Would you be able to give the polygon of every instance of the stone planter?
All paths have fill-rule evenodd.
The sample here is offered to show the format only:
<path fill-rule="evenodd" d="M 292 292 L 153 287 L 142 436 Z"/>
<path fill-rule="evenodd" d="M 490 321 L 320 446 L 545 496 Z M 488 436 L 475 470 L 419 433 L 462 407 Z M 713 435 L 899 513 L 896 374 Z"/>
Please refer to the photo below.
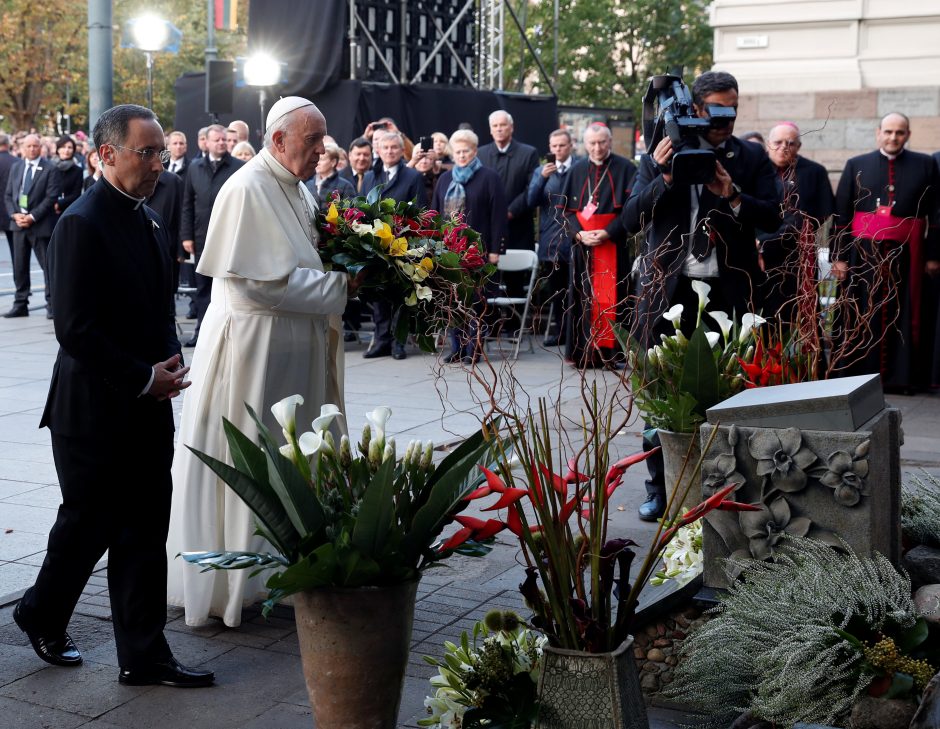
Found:
<path fill-rule="evenodd" d="M 688 463 L 679 488 L 676 494 L 682 494 L 688 484 L 693 483 L 683 503 L 683 508 L 687 509 L 699 503 L 702 495 L 699 477 L 693 478 L 697 464 L 701 457 L 700 433 L 698 429 L 693 433 L 684 433 L 661 430 L 658 430 L 664 464 L 664 479 L 667 497 L 671 493 L 682 472 L 683 465 L 688 457 Z"/>
<path fill-rule="evenodd" d="M 540 709 L 536 727 L 540 729 L 649 729 L 645 704 L 640 688 L 637 669 L 633 653 L 631 636 L 613 652 L 597 654 L 554 648 L 546 646 L 543 653 L 543 668 L 539 684 Z"/>
<path fill-rule="evenodd" d="M 387 587 L 325 588 L 295 594 L 295 614 L 304 674 L 317 729 L 396 729 L 403 681 L 410 648 L 417 585 L 416 581 Z"/>

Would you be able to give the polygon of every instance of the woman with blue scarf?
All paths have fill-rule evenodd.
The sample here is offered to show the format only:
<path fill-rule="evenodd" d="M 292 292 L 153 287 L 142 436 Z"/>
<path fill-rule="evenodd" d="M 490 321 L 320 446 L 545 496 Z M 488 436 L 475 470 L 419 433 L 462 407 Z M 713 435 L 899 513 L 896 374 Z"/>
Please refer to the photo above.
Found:
<path fill-rule="evenodd" d="M 455 166 L 443 174 L 438 181 L 431 207 L 449 217 L 457 213 L 463 213 L 466 224 L 479 232 L 491 263 L 496 263 L 504 247 L 508 214 L 506 196 L 501 180 L 496 172 L 483 166 L 477 156 L 478 136 L 470 130 L 459 130 L 450 137 L 451 154 Z M 445 361 L 473 364 L 478 359 L 480 343 L 474 333 L 452 329 L 450 333 L 452 349 Z"/>

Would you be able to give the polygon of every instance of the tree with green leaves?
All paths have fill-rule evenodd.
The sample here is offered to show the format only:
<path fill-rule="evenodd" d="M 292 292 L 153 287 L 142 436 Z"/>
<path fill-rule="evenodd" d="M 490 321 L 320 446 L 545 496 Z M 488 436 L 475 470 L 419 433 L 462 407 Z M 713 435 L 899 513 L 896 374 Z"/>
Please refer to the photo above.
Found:
<path fill-rule="evenodd" d="M 688 80 L 712 65 L 712 34 L 703 0 L 569 0 L 562 4 L 558 27 L 558 69 L 555 86 L 559 101 L 563 105 L 629 108 L 639 119 L 642 99 L 650 76 L 666 73 L 681 66 Z M 507 89 L 536 93 L 550 93 L 550 89 L 525 45 L 507 7 L 506 17 L 504 84 Z M 525 31 L 526 37 L 548 72 L 552 74 L 554 25 L 552 0 L 507 0 Z"/>

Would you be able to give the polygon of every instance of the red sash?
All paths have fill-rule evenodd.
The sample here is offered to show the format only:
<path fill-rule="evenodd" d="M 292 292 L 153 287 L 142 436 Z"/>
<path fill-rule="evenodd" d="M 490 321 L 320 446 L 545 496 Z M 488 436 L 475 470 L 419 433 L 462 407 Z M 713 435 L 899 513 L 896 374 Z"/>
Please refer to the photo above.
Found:
<path fill-rule="evenodd" d="M 610 241 L 606 241 L 598 245 L 587 249 L 590 253 L 589 271 L 593 292 L 591 307 L 591 331 L 589 343 L 598 348 L 612 348 L 616 346 L 616 340 L 611 325 L 615 319 L 617 301 L 617 245 Z M 579 210 L 575 216 L 584 231 L 604 230 L 617 216 L 616 214 L 603 214 L 595 213 L 586 219 Z"/>
<path fill-rule="evenodd" d="M 910 245 L 910 267 L 909 276 L 911 299 L 911 318 L 912 336 L 915 345 L 919 343 L 921 311 L 921 287 L 924 269 L 923 252 L 923 245 L 925 230 L 925 219 L 911 217 L 903 218 L 893 215 L 891 206 L 879 205 L 874 213 L 868 212 L 856 212 L 852 220 L 851 231 L 854 237 L 882 242 L 886 241 Z"/>

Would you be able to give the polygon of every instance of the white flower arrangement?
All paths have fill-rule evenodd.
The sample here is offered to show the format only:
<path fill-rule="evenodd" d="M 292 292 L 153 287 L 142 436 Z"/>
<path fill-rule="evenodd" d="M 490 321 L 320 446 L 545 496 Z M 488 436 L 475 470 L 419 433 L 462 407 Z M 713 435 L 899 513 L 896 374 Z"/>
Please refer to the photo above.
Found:
<path fill-rule="evenodd" d="M 670 580 L 675 580 L 679 588 L 685 585 L 703 572 L 702 528 L 702 521 L 698 520 L 686 526 L 680 528 L 673 539 L 666 548 L 663 557 L 664 568 L 650 579 L 650 583 L 654 585 L 661 585 Z"/>

